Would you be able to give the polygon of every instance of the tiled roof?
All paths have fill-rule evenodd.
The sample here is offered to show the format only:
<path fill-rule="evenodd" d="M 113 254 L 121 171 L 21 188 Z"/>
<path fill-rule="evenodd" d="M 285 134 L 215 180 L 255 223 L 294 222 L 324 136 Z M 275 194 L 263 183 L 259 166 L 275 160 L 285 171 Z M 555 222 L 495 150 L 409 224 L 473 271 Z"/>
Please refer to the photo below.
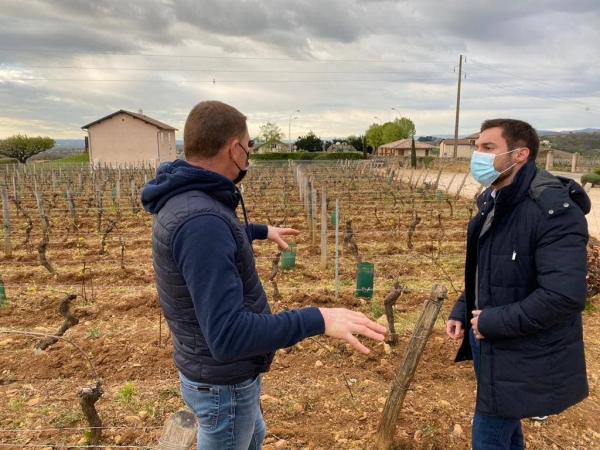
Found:
<path fill-rule="evenodd" d="M 465 138 L 461 139 L 457 139 L 459 140 L 451 139 L 443 139 L 445 140 L 441 141 L 445 143 L 445 145 L 454 145 L 455 142 L 455 140 L 457 145 L 471 145 L 471 141 L 476 138 L 471 139 Z"/>
<path fill-rule="evenodd" d="M 411 149 L 412 145 L 412 139 L 406 138 L 408 139 L 403 139 L 382 145 L 377 148 L 406 149 Z M 415 149 L 429 149 L 434 148 L 434 146 L 426 143 L 415 140 Z"/>
<path fill-rule="evenodd" d="M 139 113 L 136 113 L 124 110 L 119 110 L 104 117 L 88 124 L 83 126 L 82 125 L 82 129 L 87 129 L 93 125 L 97 124 L 114 116 L 121 113 L 129 115 L 133 117 L 141 120 L 162 130 L 171 131 L 178 131 L 177 129 L 171 126 L 157 120 L 144 115 Z"/>

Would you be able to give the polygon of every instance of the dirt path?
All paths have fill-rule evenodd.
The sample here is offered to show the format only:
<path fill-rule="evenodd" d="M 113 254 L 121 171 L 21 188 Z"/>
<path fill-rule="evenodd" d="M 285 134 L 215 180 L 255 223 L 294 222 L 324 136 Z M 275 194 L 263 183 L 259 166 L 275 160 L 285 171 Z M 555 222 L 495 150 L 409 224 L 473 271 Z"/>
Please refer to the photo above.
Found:
<path fill-rule="evenodd" d="M 464 185 L 461 190 L 461 195 L 466 196 L 473 196 L 480 191 L 480 186 L 469 173 L 465 179 L 465 173 L 452 174 L 448 173 L 443 173 L 440 178 L 439 187 L 444 190 L 455 194 L 459 190 L 464 179 Z M 600 189 L 591 189 L 588 194 L 592 203 L 592 207 L 590 212 L 587 216 L 588 226 L 590 236 L 600 239 Z M 553 174 L 574 179 L 575 181 L 579 182 L 583 173 L 576 173 L 560 172 L 552 171 Z M 434 182 L 437 177 L 437 172 L 430 171 L 419 184 L 423 182 Z M 408 182 L 411 175 L 411 171 L 407 170 L 400 174 L 403 181 Z M 413 175 L 413 181 L 418 178 L 418 169 Z"/>

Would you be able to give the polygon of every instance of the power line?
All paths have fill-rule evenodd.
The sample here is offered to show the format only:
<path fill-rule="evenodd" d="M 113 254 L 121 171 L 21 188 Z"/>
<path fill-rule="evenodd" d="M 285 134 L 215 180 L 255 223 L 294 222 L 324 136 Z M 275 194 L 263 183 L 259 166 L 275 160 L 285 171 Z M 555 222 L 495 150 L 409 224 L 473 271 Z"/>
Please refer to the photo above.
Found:
<path fill-rule="evenodd" d="M 71 66 L 55 66 L 33 65 L 12 65 L 4 69 L 21 68 L 62 69 L 89 70 L 111 70 L 126 71 L 179 72 L 203 72 L 226 73 L 273 73 L 306 74 L 345 74 L 347 73 L 358 74 L 426 74 L 432 73 L 440 75 L 440 71 L 362 71 L 358 70 L 354 71 L 309 71 L 287 70 L 238 70 L 216 69 L 192 69 L 170 68 L 134 68 L 112 67 L 93 67 Z"/>
<path fill-rule="evenodd" d="M 400 80 L 372 79 L 341 79 L 319 80 L 218 80 L 213 78 L 212 80 L 170 80 L 166 79 L 162 80 L 158 79 L 96 79 L 48 78 L 4 78 L 0 77 L 0 81 L 25 81 L 68 82 L 85 82 L 89 83 L 96 82 L 124 82 L 147 83 L 169 83 L 174 84 L 197 83 L 215 84 L 218 83 L 222 84 L 237 83 L 329 83 L 372 82 L 379 82 L 396 83 L 400 82 L 407 83 L 421 81 L 447 81 L 442 78 L 427 78 Z"/>
<path fill-rule="evenodd" d="M 471 63 L 482 68 L 488 70 L 518 78 L 525 80 L 530 81 L 537 83 L 546 85 L 552 87 L 577 93 L 584 95 L 590 95 L 587 93 L 560 86 L 554 85 L 550 83 L 545 82 L 533 79 L 503 71 L 484 66 L 484 65 L 476 63 Z"/>
<path fill-rule="evenodd" d="M 592 109 L 595 111 L 600 108 L 593 105 L 575 101 L 575 103 L 558 99 L 551 97 L 538 93 L 517 88 L 513 88 L 499 85 L 485 81 L 481 80 L 477 78 L 470 77 L 470 80 L 480 84 L 484 84 L 496 89 L 500 89 L 523 94 L 529 95 L 543 99 L 560 103 L 583 109 L 587 111 L 591 111 Z"/>
<path fill-rule="evenodd" d="M 102 52 L 93 52 L 58 50 L 40 49 L 20 49 L 0 47 L 1 51 L 42 53 L 82 54 L 87 55 L 127 56 L 144 57 L 158 57 L 173 58 L 196 59 L 211 59 L 234 60 L 260 60 L 283 61 L 316 62 L 345 62 L 368 63 L 400 63 L 423 64 L 452 64 L 454 63 L 440 61 L 434 62 L 407 60 L 373 60 L 347 59 L 289 58 L 267 57 L 257 57 L 221 56 L 199 55 L 150 54 L 138 53 Z"/>

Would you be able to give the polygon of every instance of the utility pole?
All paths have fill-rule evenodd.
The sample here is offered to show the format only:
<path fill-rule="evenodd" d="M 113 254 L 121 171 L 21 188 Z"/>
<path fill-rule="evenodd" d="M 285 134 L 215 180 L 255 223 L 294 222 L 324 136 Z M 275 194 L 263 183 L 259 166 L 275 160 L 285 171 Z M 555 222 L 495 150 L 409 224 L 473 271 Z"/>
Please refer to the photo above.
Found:
<path fill-rule="evenodd" d="M 458 134 L 459 122 L 460 100 L 461 85 L 462 75 L 462 62 L 464 56 L 460 55 L 459 63 L 458 80 L 457 97 L 456 110 L 455 125 L 454 142 L 453 157 L 456 158 L 457 156 L 457 146 Z"/>

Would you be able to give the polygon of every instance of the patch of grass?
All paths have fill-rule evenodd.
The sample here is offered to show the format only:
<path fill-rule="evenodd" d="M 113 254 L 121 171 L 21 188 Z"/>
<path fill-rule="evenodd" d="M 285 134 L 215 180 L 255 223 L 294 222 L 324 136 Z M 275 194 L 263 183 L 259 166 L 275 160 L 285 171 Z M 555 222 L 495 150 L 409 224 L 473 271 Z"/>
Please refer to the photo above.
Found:
<path fill-rule="evenodd" d="M 598 307 L 592 303 L 588 301 L 589 302 L 586 302 L 584 310 L 590 312 L 596 312 L 598 311 Z"/>
<path fill-rule="evenodd" d="M 89 153 L 83 152 L 84 153 L 79 153 L 71 155 L 51 161 L 47 163 L 55 164 L 74 163 L 89 163 Z"/>
<path fill-rule="evenodd" d="M 180 394 L 180 390 L 175 387 L 171 387 L 173 388 L 160 389 L 158 392 L 159 400 L 162 402 L 168 400 L 172 398 L 178 398 Z"/>
<path fill-rule="evenodd" d="M 84 430 L 83 433 L 84 443 L 85 445 L 89 445 L 91 442 L 91 430 Z"/>
<path fill-rule="evenodd" d="M 71 411 L 63 414 L 56 414 L 54 418 L 50 422 L 58 427 L 66 427 L 72 425 L 86 419 L 81 411 Z"/>
<path fill-rule="evenodd" d="M 24 406 L 26 401 L 27 401 L 27 397 L 23 396 L 19 398 L 14 398 L 10 399 L 9 404 L 9 409 L 13 411 L 20 411 L 23 407 Z"/>
<path fill-rule="evenodd" d="M 99 338 L 100 334 L 100 332 L 98 328 L 95 325 L 91 328 L 90 328 L 86 334 L 87 337 L 93 339 Z"/>
<path fill-rule="evenodd" d="M 138 389 L 134 382 L 127 382 L 118 389 L 116 394 L 118 402 L 122 404 L 126 404 L 131 403 L 137 394 Z"/>
<path fill-rule="evenodd" d="M 370 303 L 370 311 L 373 317 L 377 319 L 383 315 L 385 310 L 384 311 L 384 306 L 380 303 L 374 300 L 373 299 Z"/>

